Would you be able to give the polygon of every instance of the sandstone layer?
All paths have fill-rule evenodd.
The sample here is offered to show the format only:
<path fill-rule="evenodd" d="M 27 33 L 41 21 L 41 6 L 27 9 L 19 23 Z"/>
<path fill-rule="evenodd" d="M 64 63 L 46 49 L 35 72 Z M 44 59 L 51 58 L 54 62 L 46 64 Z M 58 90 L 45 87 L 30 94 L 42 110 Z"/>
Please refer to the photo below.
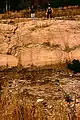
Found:
<path fill-rule="evenodd" d="M 24 67 L 27 67 L 32 65 L 36 66 L 51 65 L 49 64 L 65 63 L 68 59 L 68 61 L 72 61 L 74 59 L 79 59 L 80 61 L 80 21 L 68 20 L 41 20 L 39 19 L 33 20 L 25 18 L 18 18 L 20 19 L 15 19 L 1 20 L 0 23 L 0 66 L 6 66 L 11 67 L 21 65 Z"/>

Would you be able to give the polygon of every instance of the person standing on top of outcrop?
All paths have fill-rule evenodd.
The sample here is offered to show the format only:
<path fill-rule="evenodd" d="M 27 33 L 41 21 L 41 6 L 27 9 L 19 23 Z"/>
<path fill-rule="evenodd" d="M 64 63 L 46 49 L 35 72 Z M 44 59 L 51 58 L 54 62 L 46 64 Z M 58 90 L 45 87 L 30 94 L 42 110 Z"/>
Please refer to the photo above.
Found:
<path fill-rule="evenodd" d="M 31 7 L 31 18 L 34 19 L 35 17 L 35 10 L 33 4 Z"/>
<path fill-rule="evenodd" d="M 47 18 L 52 18 L 53 9 L 52 8 L 50 4 L 48 4 L 48 7 L 46 12 Z"/>

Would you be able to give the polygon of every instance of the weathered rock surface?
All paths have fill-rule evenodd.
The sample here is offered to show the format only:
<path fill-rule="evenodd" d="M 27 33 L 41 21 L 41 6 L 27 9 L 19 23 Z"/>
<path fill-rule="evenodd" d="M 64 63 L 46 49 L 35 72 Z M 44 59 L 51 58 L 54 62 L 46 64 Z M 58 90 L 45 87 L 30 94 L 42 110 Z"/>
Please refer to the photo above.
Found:
<path fill-rule="evenodd" d="M 18 65 L 18 60 L 15 56 L 3 54 L 0 54 L 0 66 L 7 66 L 11 67 L 12 66 L 13 67 Z"/>
<path fill-rule="evenodd" d="M 20 18 L 19 17 L 19 20 L 14 19 L 13 22 L 9 22 L 11 20 L 8 20 L 8 22 L 5 20 L 1 23 L 0 24 L 0 53 L 2 57 L 1 60 L 2 61 L 0 65 L 4 66 L 5 64 L 6 66 L 6 60 L 3 59 L 4 53 L 7 57 L 7 53 L 8 54 L 12 56 L 12 58 L 9 59 L 8 60 L 8 65 L 12 66 L 17 65 L 17 62 L 14 62 L 16 56 L 16 58 L 22 66 L 26 67 L 31 65 L 42 66 L 46 64 L 53 64 L 65 62 L 67 60 L 72 60 L 75 58 L 80 60 L 80 21 L 61 20 L 28 20 L 27 18 L 25 19 L 23 18 L 22 23 Z M 14 56 L 14 60 L 10 60 L 13 59 Z M 9 62 L 12 61 L 11 63 Z"/>
<path fill-rule="evenodd" d="M 9 21 L 11 20 L 3 20 L 1 24 L 0 25 L 0 66 L 4 66 L 10 67 L 10 69 L 4 69 L 4 70 L 0 72 L 0 120 L 27 120 L 25 119 L 32 120 L 70 120 L 74 119 L 79 120 L 80 118 L 80 75 L 79 73 L 75 74 L 70 72 L 64 71 L 58 71 L 54 69 L 45 69 L 44 65 L 50 65 L 60 63 L 65 63 L 67 59 L 68 60 L 79 59 L 80 61 L 80 42 L 79 38 L 80 34 L 80 21 L 57 20 L 57 21 L 53 20 L 47 21 L 49 20 L 37 20 L 33 21 L 28 19 L 16 19 L 11 22 Z M 22 65 L 23 67 L 27 67 L 32 65 L 37 66 L 44 66 L 39 69 L 39 67 L 33 67 L 36 69 L 27 69 L 20 67 L 13 67 L 19 65 Z"/>

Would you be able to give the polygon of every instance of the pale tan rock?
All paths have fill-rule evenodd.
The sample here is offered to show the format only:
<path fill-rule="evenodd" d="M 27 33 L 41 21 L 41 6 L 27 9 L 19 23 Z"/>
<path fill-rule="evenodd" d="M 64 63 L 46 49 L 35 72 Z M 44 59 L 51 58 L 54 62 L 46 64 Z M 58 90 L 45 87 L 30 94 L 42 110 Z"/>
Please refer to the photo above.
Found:
<path fill-rule="evenodd" d="M 13 67 L 18 65 L 18 59 L 15 57 L 11 55 L 8 55 L 8 65 L 9 67 Z"/>
<path fill-rule="evenodd" d="M 12 31 L 15 27 L 14 25 L 6 24 L 1 24 L 0 22 L 0 30 L 7 32 L 7 33 Z M 5 22 L 7 23 L 7 19 Z"/>
<path fill-rule="evenodd" d="M 0 34 L 0 44 L 3 44 L 5 38 L 4 34 Z M 0 30 L 0 32 L 1 32 L 1 31 Z"/>
<path fill-rule="evenodd" d="M 62 62 L 66 62 L 66 60 L 80 59 L 80 48 L 79 50 L 80 42 L 80 21 L 61 20 L 37 20 L 33 20 L 25 18 L 21 19 L 14 19 L 14 24 L 7 24 L 11 20 L 3 21 L 3 23 L 0 23 L 0 52 L 2 55 L 8 53 L 11 55 L 12 55 L 18 59 L 21 63 L 20 64 L 24 66 L 24 67 L 32 65 L 32 64 L 38 66 L 49 64 L 54 64 Z M 16 60 L 15 58 L 9 57 L 9 61 L 8 64 L 12 66 L 14 63 L 15 67 L 17 65 L 17 61 Z M 6 65 L 6 59 L 3 63 Z M 13 58 L 14 60 L 12 60 Z"/>
<path fill-rule="evenodd" d="M 19 65 L 18 64 L 18 59 L 15 57 L 11 55 L 0 54 L 0 66 L 6 66 L 11 67 Z"/>
<path fill-rule="evenodd" d="M 26 67 L 32 65 L 32 54 L 31 49 L 23 49 L 22 51 L 21 49 L 20 61 L 22 66 Z"/>
<path fill-rule="evenodd" d="M 4 43 L 0 44 L 0 53 L 2 54 L 6 54 L 8 51 L 8 44 L 7 43 Z"/>
<path fill-rule="evenodd" d="M 67 53 L 60 50 L 51 50 L 39 47 L 33 47 L 31 48 L 27 49 L 29 48 L 25 48 L 25 49 L 21 51 L 21 65 L 25 67 L 26 67 L 33 64 L 35 66 L 41 66 L 45 65 L 56 64 L 61 62 L 62 63 L 66 61 L 67 57 Z"/>
<path fill-rule="evenodd" d="M 7 66 L 7 56 L 2 54 L 0 54 L 0 66 Z"/>
<path fill-rule="evenodd" d="M 77 48 L 71 52 L 70 53 L 70 58 L 71 60 L 76 59 L 80 60 L 80 48 Z"/>

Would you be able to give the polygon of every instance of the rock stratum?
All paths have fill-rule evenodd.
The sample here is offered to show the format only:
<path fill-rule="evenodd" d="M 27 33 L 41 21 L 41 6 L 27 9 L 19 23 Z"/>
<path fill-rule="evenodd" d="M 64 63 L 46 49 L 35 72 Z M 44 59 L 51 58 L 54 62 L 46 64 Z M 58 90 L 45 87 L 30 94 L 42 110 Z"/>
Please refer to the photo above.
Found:
<path fill-rule="evenodd" d="M 0 22 L 0 66 L 5 66 L 0 68 L 11 67 L 8 69 L 0 69 L 0 120 L 80 120 L 80 73 L 76 73 L 61 69 L 62 70 L 53 69 L 54 67 L 50 69 L 48 69 L 48 65 L 52 66 L 60 63 L 60 65 L 63 66 L 61 63 L 65 63 L 68 61 L 73 61 L 71 60 L 76 59 L 80 60 L 80 39 L 79 41 L 80 33 L 80 21 L 70 20 L 41 20 L 39 19 L 33 20 L 25 18 L 19 18 L 14 19 L 10 19 L 2 20 Z M 15 67 L 13 66 L 18 66 L 21 65 L 21 67 Z M 35 66 L 41 66 L 39 67 L 33 67 Z M 35 68 L 36 69 L 31 69 L 31 68 Z M 29 67 L 29 69 L 25 68 Z M 47 69 L 44 68 L 46 67 Z"/>
<path fill-rule="evenodd" d="M 37 66 L 42 66 L 47 65 L 60 63 L 64 63 L 68 60 L 69 61 L 73 61 L 71 60 L 76 59 L 80 60 L 80 21 L 68 20 L 41 20 L 39 19 L 33 20 L 25 18 L 19 18 L 14 19 L 0 20 L 0 66 L 5 66 L 12 67 L 16 66 L 21 65 L 24 67 L 28 67 L 32 65 Z"/>

